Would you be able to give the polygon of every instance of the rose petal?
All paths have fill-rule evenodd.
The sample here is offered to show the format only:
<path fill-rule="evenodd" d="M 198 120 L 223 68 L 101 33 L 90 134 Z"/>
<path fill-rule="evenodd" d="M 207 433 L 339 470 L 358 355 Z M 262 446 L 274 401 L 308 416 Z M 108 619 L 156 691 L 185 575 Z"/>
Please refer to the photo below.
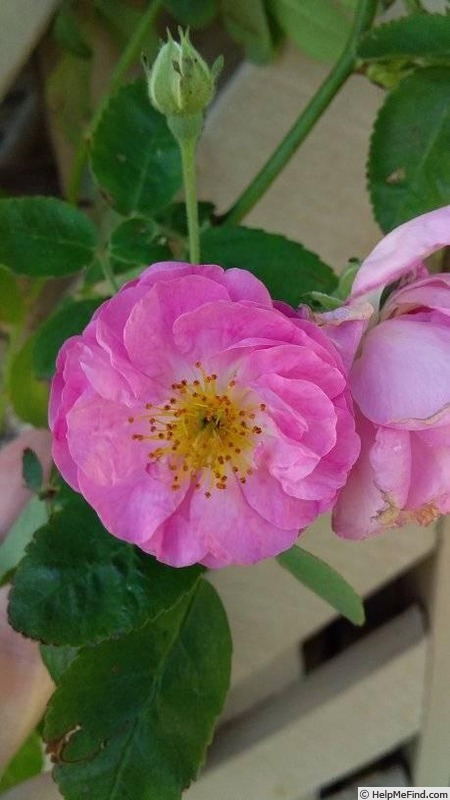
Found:
<path fill-rule="evenodd" d="M 149 376 L 157 376 L 162 380 L 169 380 L 168 375 L 173 374 L 177 367 L 176 354 L 174 350 L 172 329 L 176 323 L 191 311 L 197 309 L 206 303 L 228 299 L 226 289 L 217 283 L 197 275 L 192 275 L 185 278 L 157 284 L 134 306 L 128 318 L 124 331 L 124 339 L 127 352 L 133 364 L 141 369 Z"/>
<path fill-rule="evenodd" d="M 333 311 L 316 315 L 317 320 L 337 349 L 342 359 L 346 372 L 350 369 L 363 336 L 366 331 L 374 311 L 373 307 L 368 303 L 360 303 L 350 306 L 343 306 Z"/>
<path fill-rule="evenodd" d="M 429 431 L 411 432 L 411 477 L 408 496 L 405 503 L 406 507 L 415 510 L 428 505 L 435 505 L 443 513 L 450 511 L 450 486 L 449 482 L 450 468 L 450 448 L 448 442 L 449 427 L 448 426 L 439 434 L 439 429 L 435 430 L 431 436 Z"/>
<path fill-rule="evenodd" d="M 150 540 L 160 525 L 174 513 L 181 504 L 189 487 L 188 483 L 176 491 L 171 489 L 171 481 L 164 468 L 153 465 L 150 469 L 139 478 L 135 478 L 129 482 L 106 486 L 93 483 L 87 476 L 80 472 L 79 477 L 80 490 L 89 503 L 94 507 L 106 529 L 117 537 L 141 546 L 145 545 L 146 552 L 154 552 L 148 548 Z"/>
<path fill-rule="evenodd" d="M 434 252 L 450 244 L 450 205 L 415 218 L 399 226 L 381 240 L 370 254 L 364 261 L 356 277 L 352 287 L 351 300 L 377 289 L 380 290 L 418 268 L 425 258 Z"/>
<path fill-rule="evenodd" d="M 415 321 L 414 317 L 404 316 L 384 321 L 366 335 L 361 356 L 355 361 L 350 378 L 352 393 L 363 414 L 375 423 L 417 429 L 428 426 L 433 416 L 444 409 L 450 402 L 450 327 L 438 326 Z"/>
<path fill-rule="evenodd" d="M 190 521 L 198 536 L 207 544 L 210 556 L 201 562 L 215 568 L 227 566 L 232 563 L 239 564 L 252 564 L 262 559 L 274 556 L 291 546 L 299 534 L 297 530 L 285 530 L 267 521 L 249 505 L 244 496 L 240 484 L 230 480 L 227 489 L 213 492 L 211 498 L 206 498 L 202 491 L 195 492 L 191 501 Z"/>
<path fill-rule="evenodd" d="M 356 539 L 362 539 L 380 531 L 381 526 L 377 520 L 382 512 L 388 509 L 388 503 L 383 497 L 380 490 L 375 483 L 374 471 L 370 458 L 370 453 L 375 441 L 376 429 L 369 421 L 358 415 L 358 423 L 357 428 L 361 441 L 361 451 L 358 459 L 351 471 L 344 487 L 340 492 L 332 516 L 332 527 L 335 533 L 343 538 Z"/>

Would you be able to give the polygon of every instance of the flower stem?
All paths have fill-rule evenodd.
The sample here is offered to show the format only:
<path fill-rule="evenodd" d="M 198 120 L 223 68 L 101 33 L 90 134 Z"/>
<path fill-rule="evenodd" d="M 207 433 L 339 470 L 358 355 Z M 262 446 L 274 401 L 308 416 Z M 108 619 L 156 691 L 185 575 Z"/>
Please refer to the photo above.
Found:
<path fill-rule="evenodd" d="M 356 47 L 359 38 L 371 25 L 377 9 L 378 0 L 359 0 L 351 33 L 344 51 L 325 80 L 267 162 L 231 208 L 218 220 L 223 224 L 237 224 L 256 204 L 280 173 L 305 139 L 339 90 L 353 71 L 357 62 Z"/>
<path fill-rule="evenodd" d="M 185 200 L 187 216 L 189 240 L 189 254 L 191 263 L 200 263 L 200 250 L 199 227 L 197 193 L 196 184 L 196 150 L 203 126 L 203 112 L 198 113 L 182 115 L 180 114 L 166 115 L 168 126 L 177 142 L 181 153 Z"/>
<path fill-rule="evenodd" d="M 74 204 L 78 201 L 83 174 L 89 151 L 90 140 L 108 99 L 113 94 L 119 89 L 129 69 L 139 56 L 145 40 L 153 26 L 156 18 L 162 6 L 162 0 L 153 0 L 150 6 L 142 15 L 141 19 L 126 46 L 109 81 L 108 89 L 103 100 L 98 107 L 82 136 L 75 154 L 71 172 L 68 183 L 67 198 L 70 203 Z"/>
<path fill-rule="evenodd" d="M 200 259 L 200 250 L 199 225 L 196 180 L 196 167 L 195 158 L 197 138 L 192 138 L 179 141 L 181 151 L 184 187 L 189 239 L 189 257 L 191 263 L 199 263 Z"/>

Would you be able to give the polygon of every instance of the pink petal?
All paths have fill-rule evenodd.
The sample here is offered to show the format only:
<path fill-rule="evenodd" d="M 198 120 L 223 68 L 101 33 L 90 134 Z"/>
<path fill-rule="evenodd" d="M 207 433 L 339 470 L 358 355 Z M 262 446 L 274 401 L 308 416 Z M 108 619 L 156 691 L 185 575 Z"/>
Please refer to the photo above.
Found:
<path fill-rule="evenodd" d="M 335 310 L 316 315 L 316 320 L 322 327 L 339 352 L 346 371 L 350 369 L 363 335 L 367 329 L 370 319 L 374 312 L 373 307 L 368 303 L 360 303 L 352 306 L 343 306 Z"/>
<path fill-rule="evenodd" d="M 56 466 L 61 473 L 65 480 L 74 491 L 80 491 L 78 480 L 78 468 L 70 452 L 67 437 L 67 423 L 64 415 L 62 415 L 53 423 L 52 430 L 53 435 L 52 450 L 52 456 Z"/>
<path fill-rule="evenodd" d="M 194 490 L 193 485 L 190 485 L 179 506 L 169 517 L 165 519 L 151 537 L 140 545 L 143 550 L 150 553 L 162 562 L 174 567 L 180 567 L 192 565 L 203 561 L 208 553 L 208 546 L 204 539 L 196 534 L 191 536 L 188 533 L 192 524 L 191 515 L 191 503 Z"/>
<path fill-rule="evenodd" d="M 391 294 L 382 310 L 382 318 L 409 313 L 418 309 L 436 309 L 444 315 L 450 315 L 450 274 L 436 274 L 426 278 L 407 285 Z"/>
<path fill-rule="evenodd" d="M 361 439 L 361 452 L 358 460 L 352 470 L 346 484 L 339 494 L 333 513 L 333 530 L 343 538 L 362 539 L 404 522 L 400 512 L 405 504 L 409 488 L 411 463 L 410 436 L 408 432 L 376 427 L 357 413 L 357 429 Z"/>
<path fill-rule="evenodd" d="M 367 420 L 360 416 L 357 427 L 361 442 L 361 450 L 359 458 L 351 471 L 346 484 L 339 494 L 332 514 L 332 526 L 335 533 L 343 538 L 356 539 L 363 539 L 379 531 L 381 526 L 377 520 L 382 512 L 388 509 L 388 504 L 375 484 L 373 467 L 370 460 L 370 454 L 375 440 L 376 428 Z"/>
<path fill-rule="evenodd" d="M 113 356 L 118 356 L 126 357 L 126 352 L 123 341 L 124 328 L 132 309 L 139 300 L 150 291 L 140 280 L 123 286 L 120 291 L 98 309 L 89 327 L 91 331 L 95 333 L 96 340 L 106 352 Z"/>
<path fill-rule="evenodd" d="M 195 310 L 204 303 L 211 305 L 211 301 L 227 300 L 227 290 L 218 283 L 197 275 L 192 275 L 184 278 L 156 284 L 132 309 L 124 330 L 124 339 L 127 352 L 133 364 L 143 370 L 147 375 L 156 376 L 162 380 L 171 373 L 174 374 L 176 353 L 174 352 L 172 331 L 176 322 L 188 315 L 187 312 Z"/>
<path fill-rule="evenodd" d="M 143 549 L 154 554 L 158 559 L 173 566 L 180 566 L 200 562 L 211 568 L 219 568 L 234 563 L 248 564 L 275 555 L 290 546 L 298 536 L 297 526 L 292 530 L 285 530 L 275 523 L 270 523 L 251 507 L 243 495 L 244 486 L 231 480 L 226 490 L 211 489 L 211 497 L 205 498 L 206 486 L 200 490 L 191 490 L 175 513 L 158 530 L 150 541 L 141 545 Z M 284 510 L 284 519 L 290 523 L 289 513 Z M 185 535 L 188 530 L 195 530 L 195 536 Z M 295 500 L 299 509 L 304 505 Z"/>
<path fill-rule="evenodd" d="M 223 280 L 224 269 L 216 265 L 197 265 L 185 262 L 172 262 L 158 262 L 148 267 L 139 277 L 139 283 L 149 287 L 158 282 L 171 280 L 190 275 L 199 275 L 221 283 Z"/>
<path fill-rule="evenodd" d="M 92 482 L 87 475 L 80 472 L 79 483 L 82 494 L 93 507 L 107 530 L 119 538 L 138 545 L 148 552 L 154 552 L 151 546 L 151 538 L 157 530 L 177 509 L 182 503 L 189 488 L 189 482 L 176 491 L 171 489 L 169 476 L 165 472 L 165 468 L 155 465 L 149 472 L 143 472 L 128 482 L 105 486 Z"/>
<path fill-rule="evenodd" d="M 446 206 L 413 219 L 398 227 L 382 239 L 363 263 L 355 279 L 352 290 L 352 299 L 377 289 L 381 289 L 418 268 L 426 257 L 438 250 L 450 244 L 450 206 Z"/>
<path fill-rule="evenodd" d="M 436 429 L 432 431 L 420 431 L 411 433 L 411 478 L 409 492 L 406 504 L 408 508 L 416 510 L 428 505 L 435 505 L 443 513 L 450 511 L 450 459 L 449 426 L 443 429 Z"/>
<path fill-rule="evenodd" d="M 411 447 L 411 434 L 407 431 L 379 427 L 376 432 L 375 440 L 370 453 L 370 461 L 374 471 L 374 480 L 377 486 L 390 500 L 397 508 L 402 509 L 406 504 L 410 485 L 412 464 Z"/>
<path fill-rule="evenodd" d="M 313 471 L 304 479 L 297 482 L 297 496 L 320 501 L 320 514 L 329 509 L 336 498 L 336 494 L 346 483 L 350 467 L 354 464 L 360 453 L 360 440 L 355 431 L 355 421 L 346 404 L 341 400 L 341 408 L 338 404 L 335 409 L 336 415 L 336 432 L 335 436 L 336 444 L 317 464 Z"/>
<path fill-rule="evenodd" d="M 226 566 L 232 563 L 239 564 L 252 564 L 262 559 L 274 556 L 291 546 L 299 534 L 297 530 L 285 530 L 267 521 L 249 505 L 244 496 L 239 483 L 230 481 L 226 490 L 212 492 L 211 498 L 206 498 L 202 491 L 196 491 L 192 498 L 190 513 L 190 524 L 207 546 L 211 555 L 201 562 L 215 568 Z"/>
<path fill-rule="evenodd" d="M 234 301 L 250 301 L 271 308 L 272 302 L 270 295 L 264 284 L 247 270 L 234 268 L 224 271 L 222 280 L 223 284 L 228 290 L 230 299 Z"/>
<path fill-rule="evenodd" d="M 94 483 L 105 486 L 126 480 L 139 473 L 145 474 L 150 442 L 132 439 L 135 432 L 146 434 L 150 427 L 145 421 L 130 424 L 130 409 L 97 396 L 83 395 L 66 415 L 68 430 L 68 444 L 71 455 L 80 470 Z M 138 407 L 137 411 L 143 410 Z"/>
<path fill-rule="evenodd" d="M 247 502 L 252 509 L 277 528 L 298 531 L 305 528 L 314 520 L 318 513 L 317 504 L 304 499 L 286 493 L 281 485 L 262 464 L 248 479 L 241 490 Z"/>
<path fill-rule="evenodd" d="M 286 493 L 300 498 L 304 497 L 302 480 L 311 474 L 316 467 L 320 460 L 320 456 L 301 442 L 292 440 L 284 435 L 281 430 L 275 428 L 273 437 L 267 436 L 264 449 L 264 460 L 270 472 L 280 483 Z"/>
<path fill-rule="evenodd" d="M 433 416 L 442 411 L 450 402 L 450 328 L 415 321 L 414 317 L 403 316 L 385 321 L 371 330 L 366 336 L 362 353 L 353 366 L 350 378 L 352 393 L 361 410 L 371 421 L 380 424 L 415 429 L 430 426 Z"/>
<path fill-rule="evenodd" d="M 173 331 L 176 347 L 187 357 L 195 361 L 199 359 L 203 361 L 237 344 L 250 347 L 260 343 L 269 344 L 296 340 L 296 329 L 294 324 L 283 315 L 271 309 L 265 309 L 254 306 L 245 306 L 222 301 L 207 304 L 180 317 L 175 323 Z"/>
<path fill-rule="evenodd" d="M 262 400 L 267 402 L 268 412 L 284 435 L 294 440 L 301 440 L 302 444 L 319 456 L 323 456 L 331 450 L 336 440 L 336 417 L 334 404 L 318 386 L 307 381 L 297 380 L 292 380 L 275 375 L 269 375 L 256 384 L 255 388 Z"/>
<path fill-rule="evenodd" d="M 243 363 L 238 372 L 241 381 L 263 386 L 265 375 L 276 374 L 285 378 L 305 380 L 318 385 L 322 391 L 332 398 L 341 393 L 346 388 L 346 381 L 343 374 L 336 364 L 331 364 L 322 358 L 323 353 L 314 352 L 314 343 L 310 343 L 292 345 L 286 344 L 255 350 L 250 357 Z"/>

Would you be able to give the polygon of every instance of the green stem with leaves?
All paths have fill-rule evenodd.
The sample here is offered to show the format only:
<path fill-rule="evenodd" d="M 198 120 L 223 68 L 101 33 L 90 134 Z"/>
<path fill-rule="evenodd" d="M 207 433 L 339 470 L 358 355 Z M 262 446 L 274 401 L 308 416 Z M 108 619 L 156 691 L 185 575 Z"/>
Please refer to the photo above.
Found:
<path fill-rule="evenodd" d="M 267 162 L 231 208 L 218 220 L 223 224 L 238 224 L 256 204 L 278 176 L 310 132 L 339 90 L 354 70 L 357 63 L 356 46 L 361 35 L 370 28 L 377 10 L 378 0 L 359 0 L 352 30 L 346 48 L 321 86 Z"/>
<path fill-rule="evenodd" d="M 107 92 L 104 99 L 99 105 L 80 141 L 75 154 L 71 172 L 68 183 L 67 198 L 70 203 L 76 204 L 79 198 L 81 184 L 86 163 L 88 158 L 90 141 L 93 133 L 102 113 L 108 98 L 118 90 L 130 68 L 138 59 L 145 41 L 153 27 L 157 16 L 162 7 L 162 0 L 153 0 L 150 6 L 142 15 L 141 19 L 123 52 L 110 79 Z"/>

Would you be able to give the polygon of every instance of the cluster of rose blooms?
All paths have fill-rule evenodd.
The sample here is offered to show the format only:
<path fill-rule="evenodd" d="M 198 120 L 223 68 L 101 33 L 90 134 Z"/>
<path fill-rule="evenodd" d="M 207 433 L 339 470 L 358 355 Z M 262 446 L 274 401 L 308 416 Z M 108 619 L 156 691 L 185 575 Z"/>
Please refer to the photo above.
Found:
<path fill-rule="evenodd" d="M 427 524 L 450 509 L 450 274 L 429 274 L 423 259 L 450 243 L 450 206 L 409 221 L 385 237 L 362 264 L 346 302 L 337 310 L 314 315 L 306 306 L 296 310 L 272 300 L 265 286 L 246 270 L 173 263 L 155 264 L 102 305 L 83 333 L 68 340 L 60 351 L 52 391 L 50 418 L 54 459 L 66 481 L 94 507 L 106 528 L 117 537 L 133 543 L 164 562 L 178 567 L 198 562 L 212 568 L 257 562 L 286 550 L 318 515 L 332 508 L 332 528 L 342 537 L 358 539 L 410 522 Z"/>

